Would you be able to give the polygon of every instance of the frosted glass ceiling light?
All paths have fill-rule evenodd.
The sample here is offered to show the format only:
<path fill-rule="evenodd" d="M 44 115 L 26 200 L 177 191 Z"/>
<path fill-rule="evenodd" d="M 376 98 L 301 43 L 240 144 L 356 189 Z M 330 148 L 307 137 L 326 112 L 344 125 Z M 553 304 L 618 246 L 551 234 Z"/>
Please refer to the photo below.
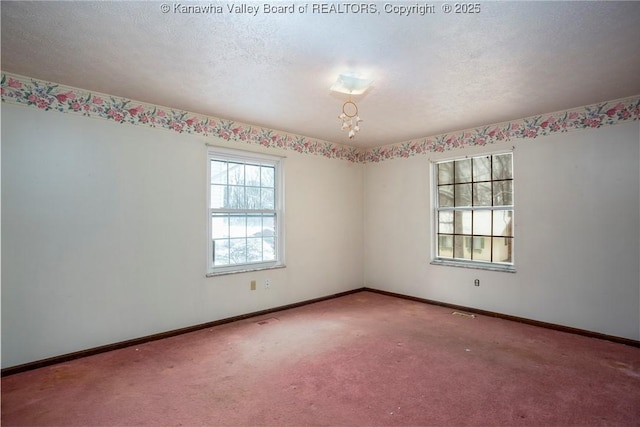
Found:
<path fill-rule="evenodd" d="M 372 84 L 372 80 L 366 79 L 361 77 L 355 73 L 347 73 L 345 74 L 340 74 L 338 78 L 331 88 L 332 91 L 343 93 L 351 95 L 360 95 L 364 93 L 370 86 Z"/>
<path fill-rule="evenodd" d="M 341 131 L 348 130 L 349 139 L 353 139 L 360 130 L 359 124 L 362 120 L 358 114 L 358 106 L 351 100 L 351 95 L 359 95 L 365 92 L 370 86 L 373 81 L 361 78 L 355 73 L 350 73 L 346 74 L 340 74 L 337 80 L 331 88 L 332 91 L 349 94 L 349 100 L 343 104 L 342 112 L 338 117 L 342 122 Z"/>

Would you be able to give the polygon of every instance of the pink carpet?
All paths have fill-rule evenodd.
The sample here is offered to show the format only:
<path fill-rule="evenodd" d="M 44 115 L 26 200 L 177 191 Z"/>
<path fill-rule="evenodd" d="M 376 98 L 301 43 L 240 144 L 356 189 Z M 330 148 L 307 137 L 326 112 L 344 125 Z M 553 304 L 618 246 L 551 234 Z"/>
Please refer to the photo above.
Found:
<path fill-rule="evenodd" d="M 452 315 L 453 310 L 368 292 L 360 293 L 90 357 L 2 378 L 2 425 L 103 426 L 165 425 L 170 426 L 314 426 L 420 426 L 522 426 L 640 425 L 640 349 L 624 345 L 484 316 L 472 318 Z"/>

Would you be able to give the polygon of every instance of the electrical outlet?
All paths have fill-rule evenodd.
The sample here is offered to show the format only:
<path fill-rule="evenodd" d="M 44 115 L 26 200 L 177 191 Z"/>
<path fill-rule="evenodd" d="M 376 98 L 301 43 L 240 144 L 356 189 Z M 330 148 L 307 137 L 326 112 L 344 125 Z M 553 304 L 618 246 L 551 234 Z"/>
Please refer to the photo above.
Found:
<path fill-rule="evenodd" d="M 264 285 L 265 289 L 269 289 L 271 284 L 269 279 L 267 279 L 264 281 Z"/>
<path fill-rule="evenodd" d="M 480 282 L 479 279 L 475 279 L 474 282 L 474 286 L 480 286 Z"/>
<path fill-rule="evenodd" d="M 256 280 L 251 280 L 250 285 L 250 290 L 256 290 Z"/>

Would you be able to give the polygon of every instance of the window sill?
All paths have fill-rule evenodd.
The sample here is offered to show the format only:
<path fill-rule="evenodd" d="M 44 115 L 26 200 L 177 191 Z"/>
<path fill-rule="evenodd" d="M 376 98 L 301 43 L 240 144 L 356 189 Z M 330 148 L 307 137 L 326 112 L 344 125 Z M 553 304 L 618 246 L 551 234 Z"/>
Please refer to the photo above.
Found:
<path fill-rule="evenodd" d="M 445 266 L 466 268 L 484 270 L 502 272 L 512 273 L 516 273 L 515 267 L 511 265 L 505 265 L 489 264 L 468 262 L 456 261 L 444 260 L 440 259 L 432 260 L 430 264 L 435 265 Z"/>
<path fill-rule="evenodd" d="M 256 267 L 254 268 L 248 267 L 244 269 L 232 270 L 216 272 L 207 273 L 206 276 L 207 278 L 228 275 L 243 273 L 253 272 L 267 270 L 286 268 L 286 265 L 282 264 L 278 265 L 263 267 Z"/>

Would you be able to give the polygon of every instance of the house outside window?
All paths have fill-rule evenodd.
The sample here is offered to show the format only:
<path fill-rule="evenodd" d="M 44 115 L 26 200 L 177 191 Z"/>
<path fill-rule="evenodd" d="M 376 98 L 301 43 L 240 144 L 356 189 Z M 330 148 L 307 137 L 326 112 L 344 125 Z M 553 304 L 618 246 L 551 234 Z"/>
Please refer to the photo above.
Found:
<path fill-rule="evenodd" d="M 279 157 L 211 147 L 208 151 L 208 175 L 207 196 L 208 202 L 207 239 L 208 243 L 207 270 L 208 275 L 214 275 L 279 267 L 284 266 L 284 243 L 283 232 L 284 228 L 283 183 L 283 159 Z"/>
<path fill-rule="evenodd" d="M 435 221 L 434 263 L 514 271 L 514 226 L 514 186 L 512 153 L 501 153 L 434 162 L 434 189 Z"/>

